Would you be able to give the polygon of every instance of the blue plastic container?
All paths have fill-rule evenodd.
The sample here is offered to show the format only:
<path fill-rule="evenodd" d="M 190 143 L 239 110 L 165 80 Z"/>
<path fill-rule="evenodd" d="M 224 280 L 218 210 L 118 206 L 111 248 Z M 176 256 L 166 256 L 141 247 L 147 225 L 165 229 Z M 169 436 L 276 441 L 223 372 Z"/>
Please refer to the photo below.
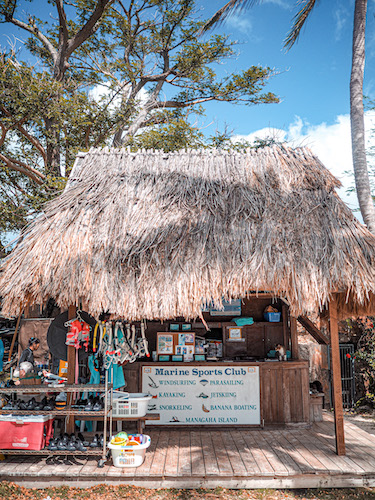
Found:
<path fill-rule="evenodd" d="M 271 322 L 280 322 L 281 318 L 281 313 L 279 312 L 268 312 L 263 314 L 266 321 Z"/>

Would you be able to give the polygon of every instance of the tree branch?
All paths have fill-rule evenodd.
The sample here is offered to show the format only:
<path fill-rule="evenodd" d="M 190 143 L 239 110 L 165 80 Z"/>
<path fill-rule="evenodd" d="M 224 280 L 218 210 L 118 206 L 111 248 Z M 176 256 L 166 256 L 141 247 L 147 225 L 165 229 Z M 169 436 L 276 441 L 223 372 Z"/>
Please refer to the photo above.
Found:
<path fill-rule="evenodd" d="M 77 48 L 93 34 L 97 30 L 98 26 L 98 22 L 106 9 L 114 0 L 99 0 L 91 16 L 84 26 L 69 40 L 68 45 L 67 58 L 71 55 L 73 51 Z"/>
<path fill-rule="evenodd" d="M 56 0 L 56 5 L 59 17 L 59 40 L 60 44 L 65 42 L 69 39 L 67 24 L 67 20 L 66 15 L 63 4 L 63 0 Z"/>
<path fill-rule="evenodd" d="M 10 18 L 10 22 L 16 26 L 25 30 L 32 34 L 41 41 L 50 54 L 54 62 L 57 60 L 57 52 L 53 45 L 47 37 L 35 26 L 34 21 L 29 21 L 33 23 L 29 25 L 15 18 Z"/>
<path fill-rule="evenodd" d="M 17 160 L 8 158 L 1 153 L 0 154 L 0 158 L 6 165 L 6 166 L 12 170 L 18 171 L 24 174 L 38 184 L 42 186 L 45 175 L 24 163 Z"/>
<path fill-rule="evenodd" d="M 28 132 L 26 131 L 22 125 L 22 121 L 20 122 L 19 122 L 14 125 L 29 142 L 39 151 L 43 158 L 44 162 L 48 161 L 47 160 L 47 157 L 46 152 L 40 142 Z M 2 105 L 0 103 L 0 109 L 6 116 L 11 117 L 11 113 Z M 0 145 L 2 145 L 4 141 L 1 141 Z M 1 123 L 0 126 L 4 127 Z M 6 129 L 10 131 L 10 128 Z M 5 140 L 5 136 L 4 134 L 4 138 Z"/>

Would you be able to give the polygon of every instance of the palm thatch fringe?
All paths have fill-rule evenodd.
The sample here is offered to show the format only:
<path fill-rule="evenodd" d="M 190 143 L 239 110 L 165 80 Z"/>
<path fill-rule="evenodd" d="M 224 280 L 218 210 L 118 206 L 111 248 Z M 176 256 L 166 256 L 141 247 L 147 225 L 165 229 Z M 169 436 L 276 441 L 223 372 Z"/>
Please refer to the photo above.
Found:
<path fill-rule="evenodd" d="M 288 299 L 294 315 L 309 313 L 326 304 L 332 293 L 342 290 L 347 294 L 346 308 L 362 306 L 369 310 L 374 306 L 369 294 L 375 293 L 375 237 L 357 220 L 335 192 L 340 183 L 307 148 L 272 147 L 242 152 L 202 151 L 183 151 L 172 153 L 153 151 L 130 152 L 125 149 L 91 149 L 73 170 L 68 186 L 62 195 L 48 204 L 43 213 L 26 229 L 20 242 L 3 264 L 0 280 L 0 294 L 3 298 L 3 315 L 17 315 L 20 308 L 30 302 L 41 303 L 52 296 L 62 308 L 85 299 L 93 316 L 109 309 L 115 316 L 132 320 L 198 317 L 203 303 L 213 300 L 218 306 L 223 298 L 245 297 L 248 291 L 269 290 Z"/>

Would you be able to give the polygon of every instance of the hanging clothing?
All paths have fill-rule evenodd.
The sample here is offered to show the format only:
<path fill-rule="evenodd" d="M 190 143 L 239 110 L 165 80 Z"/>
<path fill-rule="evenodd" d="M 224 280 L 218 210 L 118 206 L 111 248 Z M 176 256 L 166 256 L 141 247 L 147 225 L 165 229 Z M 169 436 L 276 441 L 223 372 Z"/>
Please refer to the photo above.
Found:
<path fill-rule="evenodd" d="M 126 383 L 122 366 L 115 364 L 111 363 L 111 365 L 108 370 L 108 380 L 110 384 L 112 381 L 112 365 L 113 367 L 113 389 L 118 389 L 122 387 L 126 387 Z"/>
<path fill-rule="evenodd" d="M 90 355 L 88 359 L 88 367 L 90 371 L 90 378 L 88 384 L 89 385 L 99 385 L 100 383 L 100 375 L 99 371 L 96 367 L 95 364 L 94 355 Z"/>

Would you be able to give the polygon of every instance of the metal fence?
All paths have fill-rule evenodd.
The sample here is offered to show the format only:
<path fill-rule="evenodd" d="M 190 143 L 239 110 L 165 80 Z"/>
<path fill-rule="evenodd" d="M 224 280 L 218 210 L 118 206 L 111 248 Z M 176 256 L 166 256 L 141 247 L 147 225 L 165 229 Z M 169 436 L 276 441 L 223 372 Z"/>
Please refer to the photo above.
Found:
<path fill-rule="evenodd" d="M 355 399 L 355 380 L 354 357 L 354 344 L 340 344 L 340 355 L 341 375 L 342 385 L 343 407 L 349 409 L 354 407 Z M 330 379 L 330 400 L 331 408 L 333 405 L 333 397 L 332 384 Z M 328 347 L 328 360 L 330 372 L 331 374 L 331 356 L 330 347 Z"/>

